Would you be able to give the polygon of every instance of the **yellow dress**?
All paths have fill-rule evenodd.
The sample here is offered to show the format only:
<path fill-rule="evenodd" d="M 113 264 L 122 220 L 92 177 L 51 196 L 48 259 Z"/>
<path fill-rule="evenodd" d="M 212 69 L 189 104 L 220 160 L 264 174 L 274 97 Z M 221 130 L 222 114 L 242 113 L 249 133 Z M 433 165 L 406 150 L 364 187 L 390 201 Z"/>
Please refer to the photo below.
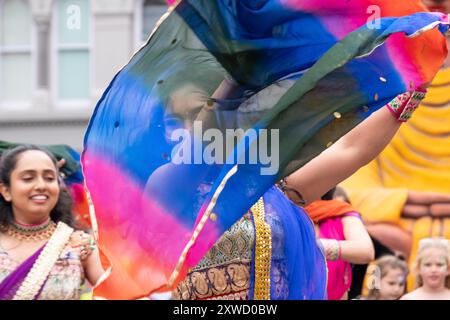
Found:
<path fill-rule="evenodd" d="M 426 97 L 411 119 L 406 123 L 402 125 L 399 131 L 383 152 L 373 161 L 341 184 L 347 192 L 352 203 L 368 222 L 387 222 L 396 224 L 411 233 L 413 240 L 410 261 L 414 260 L 417 250 L 419 240 L 426 237 L 439 236 L 450 238 L 450 218 L 434 219 L 430 217 L 425 217 L 415 220 L 401 218 L 401 212 L 406 201 L 408 190 L 450 193 L 450 68 L 440 70 L 429 89 Z M 408 287 L 411 288 L 413 279 L 408 279 Z"/>

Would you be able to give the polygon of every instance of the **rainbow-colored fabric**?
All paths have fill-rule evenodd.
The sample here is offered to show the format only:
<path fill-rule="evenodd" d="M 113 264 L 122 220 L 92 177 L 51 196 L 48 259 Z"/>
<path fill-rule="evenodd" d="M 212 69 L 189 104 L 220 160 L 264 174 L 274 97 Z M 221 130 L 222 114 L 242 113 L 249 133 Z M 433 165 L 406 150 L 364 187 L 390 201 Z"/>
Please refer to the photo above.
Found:
<path fill-rule="evenodd" d="M 82 162 L 87 185 L 95 207 L 100 246 L 110 260 L 112 267 L 110 276 L 96 287 L 95 294 L 100 297 L 123 299 L 136 298 L 173 288 L 231 225 L 237 221 L 276 181 L 302 166 L 367 117 L 402 92 L 419 87 L 433 79 L 446 54 L 445 40 L 441 33 L 448 30 L 447 16 L 428 12 L 418 1 L 270 0 L 185 0 L 177 3 L 159 23 L 147 43 L 114 78 L 97 105 L 86 133 Z M 227 133 L 236 129 L 247 130 L 231 148 L 222 148 L 228 143 Z M 316 245 L 312 244 L 301 253 L 292 253 L 298 259 L 317 258 Z M 235 91 L 221 90 L 231 83 Z M 266 153 L 261 153 L 262 146 L 267 146 Z M 297 234 L 284 230 L 293 238 Z M 379 12 L 380 19 L 371 20 Z M 304 298 L 314 297 L 305 293 Z"/>

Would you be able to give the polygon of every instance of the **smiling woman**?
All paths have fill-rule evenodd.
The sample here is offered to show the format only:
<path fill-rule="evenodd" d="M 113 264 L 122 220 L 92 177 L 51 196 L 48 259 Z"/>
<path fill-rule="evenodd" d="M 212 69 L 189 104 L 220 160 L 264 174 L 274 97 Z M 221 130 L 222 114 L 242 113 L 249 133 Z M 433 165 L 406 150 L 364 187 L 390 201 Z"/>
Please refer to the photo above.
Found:
<path fill-rule="evenodd" d="M 56 168 L 47 154 L 38 150 L 28 150 L 30 151 L 24 152 L 16 164 L 16 168 L 11 173 L 9 180 L 6 180 L 10 187 L 4 188 L 2 193 L 5 200 L 11 203 L 13 209 L 14 219 L 19 223 L 27 221 L 28 223 L 39 224 L 47 220 L 51 210 L 55 207 L 60 195 L 60 190 L 57 178 Z M 65 197 L 61 194 L 62 201 Z M 11 202 L 14 197 L 14 203 Z"/>
<path fill-rule="evenodd" d="M 82 231 L 75 231 L 71 210 L 72 201 L 66 189 L 61 187 L 56 159 L 47 150 L 34 146 L 21 146 L 13 149 L 3 155 L 0 164 L 0 252 L 0 300 L 19 299 L 79 299 L 81 285 L 86 276 L 92 285 L 97 282 L 103 272 L 93 238 Z"/>

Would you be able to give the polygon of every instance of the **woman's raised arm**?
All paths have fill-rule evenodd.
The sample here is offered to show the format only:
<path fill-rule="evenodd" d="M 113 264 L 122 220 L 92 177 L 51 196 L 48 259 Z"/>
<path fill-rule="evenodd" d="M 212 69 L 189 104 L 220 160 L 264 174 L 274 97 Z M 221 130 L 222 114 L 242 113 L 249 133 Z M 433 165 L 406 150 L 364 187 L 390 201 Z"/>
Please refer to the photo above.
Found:
<path fill-rule="evenodd" d="M 388 108 L 384 107 L 374 113 L 311 161 L 288 177 L 285 182 L 291 187 L 296 189 L 303 197 L 307 204 L 318 199 L 328 191 L 350 176 L 360 168 L 368 163 L 376 157 L 388 144 L 399 128 L 401 123 L 396 119 Z"/>

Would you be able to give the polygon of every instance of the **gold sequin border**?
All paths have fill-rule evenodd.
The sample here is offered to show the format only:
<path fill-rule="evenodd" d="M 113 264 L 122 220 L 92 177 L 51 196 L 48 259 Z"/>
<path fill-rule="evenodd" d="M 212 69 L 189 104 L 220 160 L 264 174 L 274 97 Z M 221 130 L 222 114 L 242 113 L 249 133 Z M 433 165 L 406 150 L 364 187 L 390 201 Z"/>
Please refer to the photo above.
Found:
<path fill-rule="evenodd" d="M 271 288 L 270 273 L 272 250 L 272 238 L 270 225 L 265 222 L 265 211 L 263 198 L 261 197 L 255 205 L 251 209 L 253 216 L 255 227 L 255 263 L 254 298 L 256 300 L 270 300 L 270 290 Z"/>

